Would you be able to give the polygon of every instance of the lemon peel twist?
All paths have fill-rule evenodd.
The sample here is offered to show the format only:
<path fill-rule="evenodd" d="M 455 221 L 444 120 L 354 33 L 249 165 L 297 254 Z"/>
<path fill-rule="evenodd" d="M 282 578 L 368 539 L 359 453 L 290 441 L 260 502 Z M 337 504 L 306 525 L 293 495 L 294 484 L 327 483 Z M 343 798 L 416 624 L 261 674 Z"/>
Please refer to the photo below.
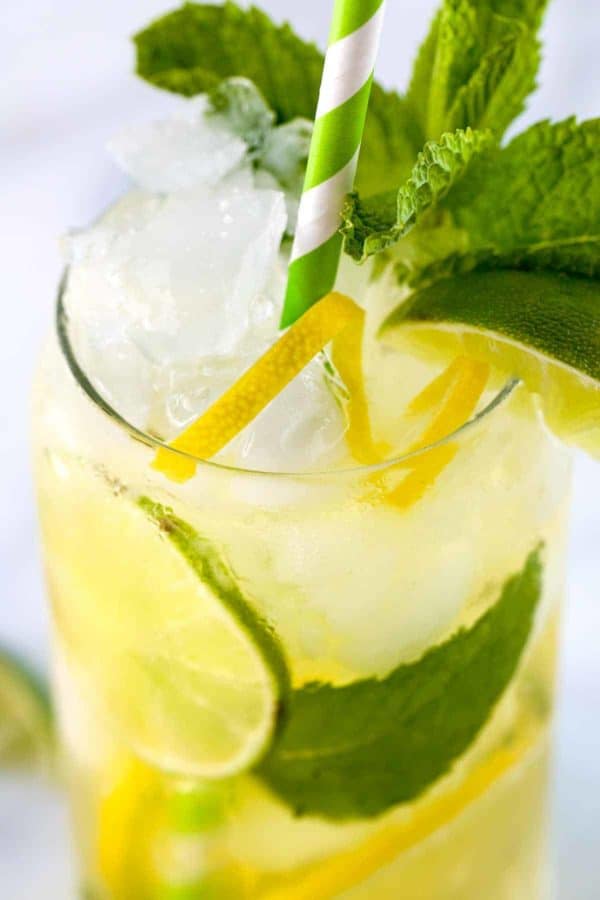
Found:
<path fill-rule="evenodd" d="M 359 329 L 365 314 L 352 299 L 340 293 L 331 292 L 312 307 L 285 332 L 218 400 L 166 447 L 157 452 L 153 467 L 175 481 L 186 481 L 194 475 L 198 460 L 208 460 L 221 450 L 255 418 L 299 373 L 321 349 L 350 326 Z"/>

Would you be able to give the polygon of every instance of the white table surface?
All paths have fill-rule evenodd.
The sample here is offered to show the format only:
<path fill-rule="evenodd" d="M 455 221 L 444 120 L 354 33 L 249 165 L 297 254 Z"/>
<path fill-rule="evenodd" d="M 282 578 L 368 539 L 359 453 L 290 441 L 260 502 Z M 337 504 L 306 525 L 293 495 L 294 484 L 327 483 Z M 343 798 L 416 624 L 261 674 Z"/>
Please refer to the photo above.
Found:
<path fill-rule="evenodd" d="M 5 0 L 0 11 L 3 78 L 0 82 L 0 252 L 3 293 L 1 303 L 3 328 L 0 379 L 2 428 L 0 486 L 3 515 L 0 521 L 0 635 L 44 666 L 46 657 L 46 626 L 28 459 L 28 392 L 37 349 L 49 322 L 60 265 L 56 239 L 66 228 L 85 224 L 125 187 L 122 179 L 104 153 L 104 142 L 126 122 L 157 116 L 171 105 L 169 96 L 152 90 L 131 76 L 132 53 L 126 36 L 169 7 L 168 0 Z M 598 600 L 598 539 L 600 535 L 600 467 L 583 458 L 577 460 L 567 608 L 565 620 L 557 733 L 555 810 L 560 900 L 598 900 L 600 896 L 600 719 L 598 715 L 600 692 L 600 604 Z M 10 900 L 71 900 L 65 817 L 61 800 L 52 791 L 36 791 L 29 785 L 0 778 L 0 897 Z M 524 122 L 576 113 L 581 118 L 600 114 L 600 0 L 554 0 L 544 31 L 546 60 L 541 75 L 542 88 L 532 101 Z M 390 0 L 378 75 L 387 85 L 404 86 L 414 50 L 435 4 L 434 0 Z M 261 5 L 278 18 L 291 18 L 300 32 L 323 43 L 331 4 L 322 0 L 262 0 Z"/>

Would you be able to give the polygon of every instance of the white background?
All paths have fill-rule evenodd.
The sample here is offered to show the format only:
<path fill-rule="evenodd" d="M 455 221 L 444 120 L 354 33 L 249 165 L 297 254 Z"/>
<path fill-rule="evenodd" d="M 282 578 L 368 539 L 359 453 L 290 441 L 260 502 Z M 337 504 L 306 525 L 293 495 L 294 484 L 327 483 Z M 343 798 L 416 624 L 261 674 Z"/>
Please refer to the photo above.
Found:
<path fill-rule="evenodd" d="M 28 392 L 38 345 L 50 321 L 54 292 L 60 268 L 57 237 L 69 227 L 83 225 L 124 188 L 123 180 L 104 153 L 104 142 L 127 121 L 154 117 L 170 107 L 170 98 L 135 79 L 128 35 L 169 8 L 169 0 L 3 0 L 0 12 L 2 75 L 0 79 L 0 262 L 1 355 L 0 530 L 0 641 L 10 642 L 44 665 L 46 657 L 46 631 L 28 456 Z M 577 460 L 569 583 L 560 684 L 555 801 L 561 900 L 598 900 L 600 896 L 600 729 L 598 712 L 600 692 L 600 605 L 597 588 L 600 525 L 600 467 L 583 458 Z M 69 900 L 63 814 L 60 804 L 51 795 L 33 802 L 19 785 L 0 780 L 0 896 L 9 900 Z M 546 59 L 541 74 L 541 89 L 531 102 L 525 121 L 574 113 L 583 118 L 600 114 L 600 0 L 554 0 L 544 31 Z M 378 74 L 383 83 L 403 88 L 415 49 L 437 0 L 390 0 Z M 323 44 L 328 30 L 329 0 L 260 0 L 263 7 L 278 19 L 289 18 L 300 33 Z"/>

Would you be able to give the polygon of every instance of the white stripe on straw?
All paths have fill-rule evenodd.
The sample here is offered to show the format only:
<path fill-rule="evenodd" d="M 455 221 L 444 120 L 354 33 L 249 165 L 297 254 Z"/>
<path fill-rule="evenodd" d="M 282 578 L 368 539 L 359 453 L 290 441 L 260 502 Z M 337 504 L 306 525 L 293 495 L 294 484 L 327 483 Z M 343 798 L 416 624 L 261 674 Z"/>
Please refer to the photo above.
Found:
<path fill-rule="evenodd" d="M 291 257 L 292 261 L 311 252 L 323 243 L 323 234 L 328 236 L 338 229 L 341 207 L 348 192 L 348 185 L 353 180 L 359 153 L 358 149 L 346 166 L 326 181 L 304 193 L 298 215 L 295 238 Z"/>
<path fill-rule="evenodd" d="M 281 327 L 289 326 L 312 305 L 334 288 L 343 241 L 339 233 L 340 215 L 346 194 L 352 190 L 366 118 L 374 67 L 384 16 L 385 0 L 335 0 L 333 24 L 322 77 L 314 129 L 289 270 Z"/>
<path fill-rule="evenodd" d="M 356 31 L 329 47 L 326 57 L 322 79 L 322 84 L 315 118 L 319 118 L 344 103 L 360 89 L 372 73 L 374 59 L 378 49 L 386 5 L 382 5 L 373 17 Z"/>

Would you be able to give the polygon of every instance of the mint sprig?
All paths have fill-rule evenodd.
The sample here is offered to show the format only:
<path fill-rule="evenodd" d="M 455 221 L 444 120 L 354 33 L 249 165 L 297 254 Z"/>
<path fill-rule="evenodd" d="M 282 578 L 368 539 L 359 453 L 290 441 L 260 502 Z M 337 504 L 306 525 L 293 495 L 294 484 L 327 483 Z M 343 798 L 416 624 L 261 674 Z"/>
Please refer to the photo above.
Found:
<path fill-rule="evenodd" d="M 253 81 L 275 114 L 278 123 L 298 117 L 313 119 L 324 57 L 315 46 L 297 37 L 289 26 L 275 26 L 266 14 L 255 7 L 243 9 L 233 2 L 226 2 L 222 5 L 186 3 L 180 8 L 158 19 L 134 37 L 137 53 L 137 73 L 155 86 L 188 96 L 210 92 L 225 78 L 240 76 Z"/>
<path fill-rule="evenodd" d="M 573 118 L 557 123 L 539 122 L 502 147 L 497 140 L 520 109 L 533 82 L 539 54 L 536 33 L 546 5 L 546 0 L 496 0 L 491 5 L 477 0 L 445 0 L 417 59 L 407 98 L 424 136 L 466 122 L 473 127 L 485 124 L 496 139 L 456 172 L 446 190 L 430 198 L 437 214 L 420 215 L 405 223 L 392 201 L 393 191 L 382 197 L 354 196 L 346 206 L 341 230 L 346 236 L 345 250 L 358 261 L 398 243 L 387 259 L 391 259 L 399 282 L 416 290 L 446 278 L 458 278 L 472 271 L 496 269 L 545 271 L 596 278 L 600 275 L 600 118 L 578 124 Z M 509 61 L 501 78 L 484 79 L 486 87 L 476 104 L 464 103 L 472 89 L 492 59 Z M 518 37 L 519 52 L 506 56 L 510 33 Z M 406 194 L 407 184 L 397 187 L 398 199 Z"/>
<path fill-rule="evenodd" d="M 394 805 L 414 799 L 446 772 L 474 740 L 515 673 L 529 636 L 541 591 L 542 571 L 539 549 L 530 555 L 521 571 L 507 581 L 496 604 L 469 629 L 462 629 L 446 642 L 430 650 L 417 663 L 399 666 L 386 679 L 364 679 L 341 687 L 316 682 L 292 693 L 289 717 L 281 735 L 256 772 L 297 814 L 310 814 L 336 820 L 378 815 Z"/>
<path fill-rule="evenodd" d="M 359 260 L 402 241 L 393 255 L 399 280 L 414 285 L 477 267 L 483 258 L 485 265 L 546 268 L 590 274 L 597 270 L 597 217 L 582 228 L 579 216 L 567 223 L 569 202 L 577 204 L 582 191 L 592 186 L 593 151 L 578 175 L 563 179 L 560 191 L 550 184 L 550 199 L 535 210 L 543 226 L 541 238 L 522 234 L 515 223 L 544 167 L 570 164 L 567 155 L 578 166 L 574 148 L 580 137 L 572 132 L 577 126 L 538 126 L 541 132 L 500 152 L 498 142 L 533 90 L 540 54 L 537 34 L 548 0 L 444 0 L 419 53 L 406 98 L 374 86 L 356 182 L 357 193 L 346 206 L 342 225 L 346 251 Z M 299 38 L 288 25 L 276 25 L 257 8 L 243 9 L 231 1 L 221 6 L 189 3 L 151 24 L 136 36 L 138 74 L 157 86 L 190 96 L 203 91 L 239 116 L 240 106 L 232 108 L 231 87 L 249 78 L 262 102 L 261 120 L 245 121 L 243 126 L 264 131 L 260 140 L 264 146 L 267 120 L 271 121 L 270 135 L 279 137 L 276 129 L 289 124 L 281 142 L 270 140 L 270 151 L 256 152 L 255 163 L 273 173 L 285 188 L 298 194 L 309 141 L 308 121 L 314 115 L 324 56 L 314 45 Z M 545 158 L 539 144 L 543 127 L 552 132 Z M 273 170 L 286 147 L 285 173 Z M 243 134 L 253 149 L 257 134 Z M 487 149 L 480 164 L 470 160 Z M 492 135 L 488 142 L 481 136 L 484 131 Z"/>
<path fill-rule="evenodd" d="M 341 231 L 345 238 L 345 251 L 358 261 L 364 261 L 367 257 L 383 250 L 395 243 L 417 223 L 426 211 L 439 202 L 462 175 L 472 158 L 491 145 L 491 135 L 487 132 L 472 131 L 469 127 L 466 131 L 459 130 L 454 133 L 443 135 L 439 142 L 429 141 L 419 155 L 410 175 L 404 184 L 397 190 L 388 192 L 363 200 L 357 192 L 348 197 L 342 216 Z"/>
<path fill-rule="evenodd" d="M 466 234 L 471 252 L 490 248 L 518 268 L 550 269 L 589 276 L 600 275 L 600 118 L 579 124 L 571 118 L 559 123 L 541 122 L 525 131 L 504 148 L 495 150 L 473 164 L 466 176 L 447 200 L 446 207 L 455 225 Z"/>
<path fill-rule="evenodd" d="M 415 228 L 395 249 L 394 264 L 398 281 L 416 290 L 446 278 L 460 278 L 473 271 L 501 269 L 575 275 L 597 279 L 600 275 L 600 119 L 579 123 L 572 118 L 559 123 L 540 122 L 521 134 L 505 147 L 488 150 L 473 161 L 465 175 L 439 207 L 437 220 Z M 388 217 L 364 237 L 365 254 L 376 245 L 376 241 L 389 234 L 394 220 L 388 209 Z M 362 224 L 365 218 L 353 217 Z M 367 210 L 372 201 L 366 200 Z"/>
<path fill-rule="evenodd" d="M 155 86 L 190 97 L 200 93 L 213 93 L 223 80 L 233 77 L 247 78 L 255 84 L 273 113 L 278 125 L 298 118 L 313 119 L 316 107 L 324 57 L 316 46 L 296 36 L 289 25 L 276 25 L 262 12 L 254 7 L 245 10 L 231 1 L 221 5 L 189 3 L 157 20 L 135 36 L 138 74 Z M 374 85 L 363 140 L 356 185 L 368 195 L 390 189 L 409 172 L 421 144 L 419 130 L 405 100 L 395 93 Z"/>
<path fill-rule="evenodd" d="M 499 138 L 516 116 L 522 112 L 527 97 L 535 87 L 535 79 L 540 59 L 539 43 L 536 34 L 545 2 L 483 2 L 479 0 L 444 0 L 427 37 L 418 54 L 407 96 L 407 101 L 420 127 L 422 141 L 439 139 L 444 132 L 468 127 L 492 130 Z"/>

